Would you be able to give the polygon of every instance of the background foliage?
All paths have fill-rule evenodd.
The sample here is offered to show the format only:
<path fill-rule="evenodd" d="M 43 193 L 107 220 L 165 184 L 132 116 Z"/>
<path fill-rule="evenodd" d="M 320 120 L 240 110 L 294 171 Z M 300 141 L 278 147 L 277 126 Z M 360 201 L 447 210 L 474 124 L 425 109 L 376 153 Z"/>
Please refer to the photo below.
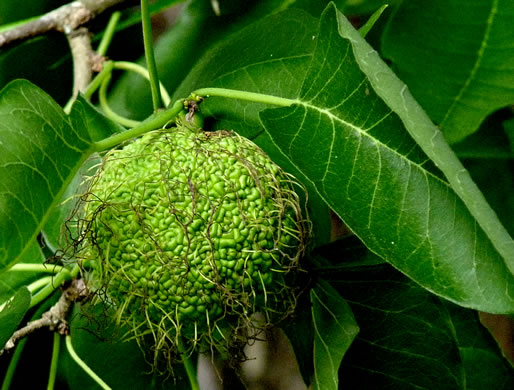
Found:
<path fill-rule="evenodd" d="M 222 15 L 215 15 L 209 1 L 195 0 L 182 3 L 175 24 L 162 33 L 155 46 L 160 79 L 176 100 L 199 88 L 218 87 L 250 91 L 293 99 L 296 104 L 283 108 L 213 96 L 201 104 L 206 129 L 232 129 L 255 141 L 277 162 L 300 179 L 308 190 L 308 210 L 314 225 L 312 249 L 303 266 L 309 271 L 312 288 L 300 301 L 297 314 L 283 326 L 295 350 L 302 376 L 316 388 L 438 388 L 443 389 L 512 388 L 513 369 L 489 333 L 479 322 L 477 311 L 510 315 L 514 314 L 514 288 L 512 245 L 502 227 L 514 234 L 514 133 L 513 102 L 514 30 L 510 22 L 514 16 L 514 5 L 506 0 L 392 1 L 364 40 L 357 30 L 385 1 L 374 0 L 220 1 Z M 0 303 L 14 295 L 13 301 L 1 313 L 1 336 L 6 340 L 22 319 L 35 314 L 30 310 L 25 287 L 38 275 L 31 273 L 10 274 L 7 269 L 15 263 L 41 263 L 65 245 L 60 236 L 71 205 L 59 206 L 77 190 L 83 170 L 92 164 L 95 142 L 123 130 L 81 97 L 67 116 L 61 108 L 71 95 L 71 61 L 65 41 L 59 34 L 49 34 L 0 51 L 0 254 Z M 109 343 L 88 327 L 97 325 L 76 313 L 72 321 L 73 342 L 81 357 L 114 388 L 158 386 L 163 379 L 141 374 L 147 369 L 136 344 Z M 119 114 L 144 120 L 152 111 L 149 84 L 133 74 L 118 75 L 109 95 L 110 103 Z M 108 55 L 117 60 L 136 60 L 142 55 L 141 31 L 136 24 L 117 32 Z M 13 1 L 0 3 L 0 23 L 11 23 L 52 9 L 64 2 L 38 0 L 22 6 Z M 96 388 L 63 349 L 59 372 L 60 383 L 67 388 Z M 30 339 L 18 369 L 41 361 L 41 351 L 51 349 L 41 334 Z M 137 22 L 137 9 L 125 9 L 122 14 L 121 26 Z M 97 41 L 107 21 L 102 16 L 91 25 Z M 484 194 L 463 190 L 472 177 Z M 177 388 L 187 388 L 181 368 L 176 368 Z M 345 235 L 336 236 L 332 225 L 343 221 Z M 157 0 L 159 10 L 179 2 Z M 39 363 L 35 374 L 45 378 L 46 368 Z M 24 378 L 17 377 L 13 386 L 23 386 Z M 465 166 L 455 165 L 454 151 Z M 1 357 L 2 370 L 6 370 L 8 358 Z"/>

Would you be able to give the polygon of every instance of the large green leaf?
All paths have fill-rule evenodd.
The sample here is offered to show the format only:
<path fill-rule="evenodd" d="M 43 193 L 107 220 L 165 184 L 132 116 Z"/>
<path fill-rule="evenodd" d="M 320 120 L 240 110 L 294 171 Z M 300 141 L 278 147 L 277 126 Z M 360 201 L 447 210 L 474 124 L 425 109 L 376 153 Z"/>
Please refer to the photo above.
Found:
<path fill-rule="evenodd" d="M 312 315 L 312 302 L 309 294 L 301 294 L 298 298 L 294 313 L 280 324 L 281 329 L 285 332 L 293 348 L 295 354 L 299 369 L 305 383 L 309 385 L 313 379 L 314 371 L 313 347 L 314 339 L 314 333 Z"/>
<path fill-rule="evenodd" d="M 508 389 L 512 385 L 513 371 L 486 330 L 480 324 L 475 311 L 464 309 L 435 297 L 390 267 L 380 266 L 361 269 L 346 270 L 337 274 L 331 271 L 326 276 L 350 305 L 361 330 L 343 359 L 339 379 L 347 388 L 372 389 L 392 388 L 401 390 L 406 389 Z"/>
<path fill-rule="evenodd" d="M 340 372 L 340 380 L 350 388 L 371 389 L 392 388 L 400 390 L 407 389 L 465 389 L 465 374 L 460 360 L 459 351 L 449 317 L 440 301 L 389 267 L 380 266 L 375 268 L 369 267 L 363 271 L 347 271 L 337 277 L 333 274 L 327 277 L 338 279 L 331 282 L 350 305 L 361 330 L 343 360 Z"/>
<path fill-rule="evenodd" d="M 400 80 L 380 58 L 376 52 L 360 36 L 351 25 L 343 16 L 339 14 L 339 34 L 352 42 L 357 62 L 370 81 L 377 93 L 394 112 L 398 114 L 404 124 L 405 128 L 432 161 L 441 169 L 452 188 L 468 209 L 490 240 L 494 247 L 503 258 L 511 273 L 514 274 L 514 241 L 500 221 L 496 214 L 453 151 L 445 140 L 439 128 L 435 126 L 409 92 L 406 85 Z"/>
<path fill-rule="evenodd" d="M 299 10 L 288 10 L 264 18 L 240 31 L 231 35 L 206 52 L 175 93 L 175 98 L 187 96 L 194 90 L 203 87 L 217 87 L 230 88 L 294 98 L 299 94 L 302 81 L 309 66 L 317 32 L 317 20 L 307 13 Z M 283 156 L 263 130 L 258 114 L 266 105 L 212 97 L 201 103 L 200 110 L 207 117 L 206 126 L 212 125 L 219 129 L 232 129 L 253 140 L 260 146 L 282 167 L 299 178 L 300 174 Z M 314 227 L 316 244 L 326 242 L 329 236 L 329 213 L 326 206 L 319 198 L 314 189 L 309 187 L 310 183 L 306 181 L 309 198 L 309 206 Z"/>
<path fill-rule="evenodd" d="M 383 51 L 393 62 L 401 79 L 406 82 L 413 94 L 445 134 L 446 138 L 451 142 L 457 141 L 476 131 L 485 117 L 497 109 L 514 103 L 514 45 L 514 30 L 511 25 L 514 18 L 514 3 L 510 0 L 471 0 L 464 2 L 460 0 L 411 0 L 403 2 L 391 20 L 383 38 Z"/>
<path fill-rule="evenodd" d="M 317 33 L 317 20 L 308 14 L 299 10 L 291 10 L 278 13 L 265 18 L 226 38 L 205 54 L 174 94 L 174 98 L 186 97 L 195 89 L 207 87 L 221 87 L 238 89 L 285 97 L 297 97 L 310 62 L 315 43 L 314 38 Z M 220 121 L 216 127 L 236 128 L 249 138 L 262 130 L 257 114 L 267 105 L 212 97 L 201 104 L 202 112 Z"/>
<path fill-rule="evenodd" d="M 71 181 L 58 203 L 52 208 L 48 219 L 45 224 L 42 232 L 46 243 L 53 252 L 58 251 L 66 252 L 71 246 L 71 242 L 76 236 L 76 227 L 67 222 L 78 210 L 80 195 L 84 194 L 87 189 L 87 184 L 85 181 L 85 177 L 93 175 L 101 161 L 99 154 L 94 154 L 82 165 Z M 71 125 L 81 134 L 83 133 L 88 134 L 92 141 L 100 141 L 114 134 L 125 130 L 123 127 L 107 118 L 86 100 L 82 96 L 78 96 L 72 107 L 69 117 Z"/>
<path fill-rule="evenodd" d="M 471 390 L 488 389 L 505 390 L 514 388 L 514 369 L 503 356 L 496 343 L 487 330 L 482 325 L 479 320 L 478 314 L 474 311 L 463 309 L 452 304 L 446 303 L 445 306 L 451 320 L 451 324 L 455 331 L 456 340 L 464 367 L 466 376 L 466 389 Z"/>
<path fill-rule="evenodd" d="M 46 93 L 27 81 L 13 81 L 0 92 L 0 175 L 2 179 L 0 183 L 0 270 L 8 267 L 20 259 L 39 233 L 52 208 L 90 152 L 90 141 L 88 132 L 79 133 L 73 128 L 62 110 Z"/>
<path fill-rule="evenodd" d="M 311 290 L 312 314 L 314 333 L 314 375 L 313 388 L 321 390 L 338 390 L 338 372 L 341 361 L 359 331 L 357 324 L 350 308 L 346 302 L 328 283 L 321 281 Z"/>
<path fill-rule="evenodd" d="M 358 34 L 333 6 L 324 13 L 320 23 L 321 28 L 311 66 L 295 105 L 284 108 L 264 110 L 261 114 L 262 122 L 276 144 L 295 167 L 307 177 L 320 195 L 371 250 L 431 291 L 461 305 L 491 312 L 514 312 L 514 279 L 504 261 L 478 223 L 444 177 L 411 137 L 402 122 L 413 120 L 408 115 L 418 107 L 412 100 L 401 118 L 384 103 L 375 91 L 380 78 L 388 80 L 395 76 L 382 64 L 367 71 L 375 77 L 373 85 L 358 66 L 369 66 L 375 52 L 365 45 Z M 462 170 L 454 179 L 463 183 L 467 172 Z M 361 61 L 358 65 L 353 54 L 351 41 Z M 419 141 L 425 144 L 435 140 L 426 138 Z M 343 33 L 348 35 L 349 39 L 342 38 Z"/>

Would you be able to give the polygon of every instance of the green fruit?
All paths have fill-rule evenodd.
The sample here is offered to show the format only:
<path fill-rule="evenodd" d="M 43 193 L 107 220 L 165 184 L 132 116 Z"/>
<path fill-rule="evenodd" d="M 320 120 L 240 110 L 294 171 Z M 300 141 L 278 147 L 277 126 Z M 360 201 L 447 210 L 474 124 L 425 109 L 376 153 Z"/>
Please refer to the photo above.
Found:
<path fill-rule="evenodd" d="M 262 311 L 269 322 L 289 311 L 295 296 L 287 282 L 289 271 L 296 269 L 305 245 L 305 222 L 302 217 L 298 197 L 293 188 L 295 180 L 276 165 L 252 142 L 229 131 L 203 132 L 180 126 L 174 129 L 151 132 L 120 150 L 109 152 L 99 172 L 92 180 L 84 208 L 84 225 L 89 226 L 84 233 L 86 257 L 94 263 L 93 282 L 118 311 L 118 318 L 133 329 L 133 336 L 152 333 L 160 345 L 165 338 L 172 345 L 177 335 L 195 342 L 203 338 L 212 342 L 218 338 L 213 330 L 228 326 L 236 328 L 247 322 L 253 313 Z"/>

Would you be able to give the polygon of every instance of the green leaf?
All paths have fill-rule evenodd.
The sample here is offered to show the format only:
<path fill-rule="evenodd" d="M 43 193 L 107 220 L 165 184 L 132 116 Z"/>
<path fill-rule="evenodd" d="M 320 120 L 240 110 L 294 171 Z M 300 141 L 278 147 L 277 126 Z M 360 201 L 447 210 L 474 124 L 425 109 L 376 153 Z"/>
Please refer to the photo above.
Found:
<path fill-rule="evenodd" d="M 466 390 L 477 389 L 492 389 L 505 390 L 514 388 L 514 369 L 503 356 L 496 343 L 489 333 L 482 325 L 479 320 L 477 313 L 473 311 L 464 309 L 448 303 L 444 305 L 450 316 L 452 325 L 455 330 L 456 339 L 460 354 L 466 374 Z"/>
<path fill-rule="evenodd" d="M 297 96 L 309 65 L 317 33 L 317 20 L 307 13 L 299 10 L 289 10 L 266 17 L 231 35 L 206 52 L 175 93 L 174 98 L 188 96 L 192 91 L 201 87 L 223 87 L 293 98 Z M 256 142 L 278 164 L 286 170 L 299 178 L 307 186 L 310 214 L 313 221 L 315 246 L 328 242 L 330 221 L 327 207 L 307 181 L 302 180 L 301 173 L 285 159 L 266 133 L 263 132 L 258 114 L 266 105 L 213 97 L 202 102 L 200 109 L 202 114 L 207 117 L 206 127 L 212 126 L 218 129 L 229 129 L 234 130 Z"/>
<path fill-rule="evenodd" d="M 0 328 L 0 349 L 2 349 L 18 327 L 25 314 L 29 308 L 31 299 L 30 291 L 26 287 L 22 287 L 13 295 L 11 300 L 9 300 L 0 312 L 0 322 L 2 325 Z"/>
<path fill-rule="evenodd" d="M 82 134 L 89 133 L 89 139 L 95 142 L 102 140 L 116 133 L 125 131 L 125 128 L 108 118 L 97 110 L 94 106 L 81 95 L 79 95 L 73 105 L 69 117 L 72 126 L 78 133 Z"/>
<path fill-rule="evenodd" d="M 514 274 L 514 241 L 502 225 L 497 216 L 452 150 L 442 136 L 438 128 L 431 122 L 422 109 L 409 93 L 406 85 L 402 82 L 396 76 L 379 57 L 377 53 L 358 35 L 351 25 L 343 16 L 339 14 L 338 22 L 340 35 L 352 41 L 357 61 L 362 70 L 366 74 L 377 93 L 387 104 L 403 121 L 405 128 L 432 161 L 444 174 L 452 188 L 464 203 L 469 211 L 503 259 L 512 274 Z"/>
<path fill-rule="evenodd" d="M 345 0 L 337 3 L 337 8 L 346 15 L 356 15 L 371 14 L 384 5 L 392 6 L 396 6 L 401 0 Z"/>
<path fill-rule="evenodd" d="M 282 323 L 279 324 L 281 328 L 287 336 L 293 348 L 300 372 L 304 381 L 308 385 L 311 383 L 314 372 L 313 346 L 314 340 L 314 336 L 312 310 L 312 305 L 310 297 L 306 294 L 301 294 L 298 300 L 295 308 L 295 312 Z"/>
<path fill-rule="evenodd" d="M 69 54 L 69 46 L 66 39 L 63 34 L 48 34 L 30 39 L 6 48 L 2 47 L 0 50 L 0 89 L 5 87 L 11 81 L 17 79 L 26 79 L 38 86 L 49 94 L 60 104 L 65 104 L 70 94 L 70 89 L 73 82 L 72 74 L 71 57 Z"/>
<path fill-rule="evenodd" d="M 305 12 L 298 10 L 289 10 L 269 16 L 224 39 L 205 54 L 183 82 L 175 93 L 174 98 L 185 97 L 198 88 L 211 87 L 231 88 L 290 98 L 296 97 L 300 89 L 311 58 L 317 32 L 317 20 Z M 202 113 L 220 120 L 227 119 L 217 124 L 217 128 L 228 123 L 228 128 L 235 126 L 243 130 L 242 134 L 248 137 L 253 137 L 261 131 L 258 114 L 267 105 L 212 97 L 203 102 L 201 106 Z"/>
<path fill-rule="evenodd" d="M 314 374 L 313 389 L 338 390 L 338 372 L 341 360 L 352 343 L 359 330 L 351 310 L 345 300 L 339 296 L 338 292 L 331 287 L 328 283 L 321 281 L 311 290 L 312 309 L 314 332 Z"/>
<path fill-rule="evenodd" d="M 80 195 L 84 194 L 87 189 L 87 183 L 85 183 L 85 177 L 92 176 L 95 172 L 101 160 L 98 154 L 95 154 L 87 159 L 73 178 L 58 203 L 52 208 L 48 219 L 45 224 L 42 232 L 46 243 L 50 248 L 54 252 L 58 250 L 66 252 L 71 245 L 71 241 L 76 235 L 76 227 L 68 223 L 73 214 L 77 212 L 77 208 Z M 72 126 L 79 134 L 89 134 L 89 138 L 93 141 L 100 141 L 116 133 L 125 131 L 125 129 L 115 122 L 106 117 L 101 113 L 83 97 L 79 95 L 73 105 L 69 117 Z"/>
<path fill-rule="evenodd" d="M 377 57 L 375 53 L 335 8 L 331 7 L 324 14 L 319 24 L 321 28 L 311 66 L 297 100 L 298 104 L 284 108 L 264 110 L 261 114 L 262 122 L 275 143 L 294 166 L 308 178 L 319 194 L 357 236 L 373 251 L 429 290 L 461 305 L 491 312 L 514 312 L 514 278 L 487 236 L 442 175 L 407 132 L 402 121 L 415 129 L 416 123 L 408 123 L 415 118 L 408 116 L 419 107 L 412 100 L 403 108 L 390 104 L 401 113 L 402 119 L 385 104 L 375 92 L 377 88 L 389 98 L 387 92 L 401 98 L 400 87 L 381 83 L 395 77 Z M 464 182 L 467 171 L 461 170 L 452 179 Z M 434 142 L 434 138 L 423 138 L 422 144 Z M 360 61 L 356 63 L 350 41 Z M 417 122 L 417 126 L 433 126 L 422 122 Z M 367 76 L 360 70 L 359 65 L 368 71 Z M 342 38 L 343 33 L 350 38 Z"/>
<path fill-rule="evenodd" d="M 486 159 L 493 160 L 504 159 L 502 160 L 514 159 L 514 151 L 511 147 L 508 132 L 504 125 L 509 121 L 502 122 L 502 118 L 505 117 L 505 113 L 501 111 L 497 115 L 493 115 L 487 118 L 482 124 L 479 130 L 462 141 L 451 146 L 460 159 L 479 159 L 483 161 Z M 487 196 L 487 191 L 483 191 L 485 196 Z"/>
<path fill-rule="evenodd" d="M 99 155 L 95 154 L 86 160 L 75 175 L 62 196 L 60 202 L 53 207 L 49 216 L 43 228 L 42 233 L 46 244 L 51 251 L 60 255 L 69 253 L 68 250 L 73 250 L 73 240 L 78 237 L 77 232 L 76 218 L 80 205 L 80 198 L 88 189 L 87 177 L 93 176 L 100 165 L 102 160 Z"/>
<path fill-rule="evenodd" d="M 361 36 L 365 37 L 373 27 L 375 24 L 380 18 L 385 10 L 388 6 L 387 4 L 383 4 L 377 11 L 373 13 L 363 26 L 359 29 Z"/>
<path fill-rule="evenodd" d="M 388 266 L 379 266 L 374 268 L 368 267 L 363 271 L 347 271 L 338 275 L 330 274 L 331 283 L 348 302 L 360 327 L 360 333 L 343 359 L 340 374 L 341 381 L 349 388 L 356 386 L 363 389 L 377 389 L 392 388 L 400 390 L 407 389 L 465 389 L 465 373 L 462 365 L 451 319 L 440 300 L 429 293 Z"/>
<path fill-rule="evenodd" d="M 482 189 L 489 203 L 497 210 L 499 217 L 510 234 L 514 236 L 514 171 L 512 161 L 497 159 L 490 160 L 486 159 L 467 159 L 463 161 L 470 172 L 473 178 Z"/>
<path fill-rule="evenodd" d="M 212 46 L 219 47 L 218 42 L 223 41 L 228 34 L 237 32 L 268 15 L 278 12 L 291 7 L 304 9 L 318 15 L 328 2 L 327 0 L 262 0 L 220 2 L 221 12 L 220 16 L 215 15 L 210 2 L 204 0 L 188 1 L 178 16 L 177 23 L 163 35 L 155 45 L 155 54 L 160 79 L 167 89 L 174 92 L 175 99 L 187 97 L 193 89 L 188 88 L 177 91 L 178 85 L 187 86 L 191 80 L 201 87 L 208 86 L 201 80 L 207 80 L 212 71 L 220 65 L 226 69 L 232 65 L 224 60 L 211 66 L 206 76 L 194 71 L 197 76 L 190 76 L 191 69 L 198 63 L 204 62 L 206 57 L 202 55 Z M 143 119 L 152 111 L 150 94 L 148 82 L 135 74 L 124 74 L 116 85 L 110 98 L 110 103 L 115 111 L 126 116 Z M 231 57 L 250 59 L 255 55 L 261 55 L 258 51 L 246 44 L 243 51 L 236 53 L 229 53 Z M 269 36 L 269 43 L 271 47 L 276 46 L 275 37 Z M 296 37 L 305 32 L 291 30 L 292 36 Z M 143 58 L 139 63 L 145 63 Z M 187 77 L 188 81 L 181 83 Z M 302 26 L 306 29 L 311 26 Z M 202 78 L 197 80 L 201 74 Z"/>
<path fill-rule="evenodd" d="M 343 360 L 340 372 L 341 381 L 349 388 L 376 389 L 388 388 L 401 389 L 506 389 L 511 388 L 513 371 L 488 333 L 480 324 L 476 312 L 438 299 L 390 267 L 380 266 L 363 269 L 346 270 L 337 274 L 332 271 L 326 274 L 332 284 L 349 303 L 361 330 Z"/>
<path fill-rule="evenodd" d="M 49 213 L 85 159 L 90 153 L 89 149 L 91 142 L 88 134 L 79 134 L 73 129 L 63 111 L 46 93 L 27 81 L 19 80 L 11 83 L 0 92 L 0 175 L 3 179 L 0 183 L 0 269 L 6 268 L 18 261 L 34 240 L 48 217 Z"/>
<path fill-rule="evenodd" d="M 506 135 L 508 136 L 511 153 L 514 154 L 514 118 L 510 118 L 512 119 L 506 120 L 503 124 L 503 126 L 505 130 Z"/>
<path fill-rule="evenodd" d="M 514 103 L 514 45 L 514 30 L 511 25 L 514 15 L 514 8 L 511 0 L 467 0 L 463 10 L 463 2 L 459 0 L 437 0 L 428 2 L 423 0 L 412 0 L 403 2 L 391 20 L 384 34 L 382 48 L 385 55 L 392 60 L 400 78 L 407 84 L 415 97 L 427 111 L 431 117 L 441 128 L 449 142 L 454 142 L 462 139 L 477 130 L 480 124 L 489 113 Z"/>

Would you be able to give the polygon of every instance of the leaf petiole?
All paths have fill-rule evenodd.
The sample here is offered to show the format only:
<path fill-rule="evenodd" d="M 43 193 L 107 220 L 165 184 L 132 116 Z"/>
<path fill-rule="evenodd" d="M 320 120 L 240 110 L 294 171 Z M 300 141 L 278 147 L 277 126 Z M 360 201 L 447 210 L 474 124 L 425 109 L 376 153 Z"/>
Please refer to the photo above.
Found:
<path fill-rule="evenodd" d="M 57 274 L 65 268 L 63 266 L 55 265 L 50 266 L 45 264 L 30 264 L 20 263 L 12 266 L 7 272 L 31 272 L 48 273 Z"/>
<path fill-rule="evenodd" d="M 70 334 L 65 337 L 65 342 L 68 352 L 74 361 L 104 390 L 111 389 L 111 387 L 106 384 L 77 354 L 73 347 Z"/>
<path fill-rule="evenodd" d="M 125 61 L 118 61 L 114 62 L 114 69 L 126 70 L 134 72 L 140 75 L 150 81 L 151 79 L 150 74 L 148 70 L 142 66 L 136 63 Z M 171 99 L 163 84 L 159 82 L 160 94 L 161 92 L 163 102 L 166 107 L 171 103 Z"/>
<path fill-rule="evenodd" d="M 212 96 L 229 98 L 233 99 L 249 101 L 257 103 L 262 103 L 284 107 L 294 104 L 301 103 L 299 100 L 284 98 L 276 96 L 252 92 L 220 88 L 203 88 L 195 91 L 190 96 L 198 95 L 197 96 L 211 97 Z"/>
<path fill-rule="evenodd" d="M 100 43 L 96 51 L 99 56 L 105 56 L 108 48 L 116 31 L 116 27 L 119 21 L 121 14 L 120 10 L 112 13 L 106 28 L 104 32 Z"/>
<path fill-rule="evenodd" d="M 33 296 L 36 291 L 52 283 L 54 277 L 50 276 L 46 276 L 39 279 L 28 285 L 27 288 Z"/>
<path fill-rule="evenodd" d="M 154 112 L 162 108 L 162 99 L 159 85 L 159 81 L 153 47 L 153 39 L 150 14 L 149 9 L 148 0 L 141 0 L 141 14 L 145 54 L 150 80 L 151 89 Z"/>
<path fill-rule="evenodd" d="M 47 390 L 52 390 L 54 389 L 57 373 L 60 348 L 61 334 L 54 332 L 53 342 L 52 355 L 49 376 Z"/>
<path fill-rule="evenodd" d="M 138 126 L 141 122 L 126 118 L 121 116 L 114 112 L 110 107 L 107 100 L 107 88 L 109 84 L 111 78 L 111 74 L 108 74 L 102 81 L 99 92 L 99 97 L 100 105 L 103 110 L 105 115 L 110 119 L 124 126 L 129 127 L 134 127 Z"/>
<path fill-rule="evenodd" d="M 63 282 L 71 280 L 76 277 L 80 271 L 80 266 L 76 265 L 71 271 L 66 268 L 64 268 L 57 274 L 52 278 L 51 283 L 46 284 L 46 286 L 33 296 L 30 305 L 31 308 L 35 306 L 44 300 L 54 292 Z"/>

